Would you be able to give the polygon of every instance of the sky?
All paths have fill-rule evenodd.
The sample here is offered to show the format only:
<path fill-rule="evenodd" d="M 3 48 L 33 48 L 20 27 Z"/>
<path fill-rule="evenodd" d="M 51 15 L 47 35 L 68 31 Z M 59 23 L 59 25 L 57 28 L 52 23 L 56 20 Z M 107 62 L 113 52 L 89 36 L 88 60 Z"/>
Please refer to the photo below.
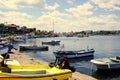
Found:
<path fill-rule="evenodd" d="M 29 28 L 35 28 L 38 30 L 45 30 L 50 31 L 54 29 L 55 32 L 71 32 L 71 31 L 75 32 L 93 30 L 93 31 L 106 30 L 120 30 L 120 0 L 0 0 L 0 23 L 11 24 L 15 24 L 21 26 L 26 26 Z"/>

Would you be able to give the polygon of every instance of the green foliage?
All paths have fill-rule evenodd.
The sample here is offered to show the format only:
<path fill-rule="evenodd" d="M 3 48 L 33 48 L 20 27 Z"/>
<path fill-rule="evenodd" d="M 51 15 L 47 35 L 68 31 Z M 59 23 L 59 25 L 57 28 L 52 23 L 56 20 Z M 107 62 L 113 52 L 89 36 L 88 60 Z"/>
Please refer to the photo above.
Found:
<path fill-rule="evenodd" d="M 0 23 L 0 28 L 4 28 L 4 24 L 2 23 Z"/>

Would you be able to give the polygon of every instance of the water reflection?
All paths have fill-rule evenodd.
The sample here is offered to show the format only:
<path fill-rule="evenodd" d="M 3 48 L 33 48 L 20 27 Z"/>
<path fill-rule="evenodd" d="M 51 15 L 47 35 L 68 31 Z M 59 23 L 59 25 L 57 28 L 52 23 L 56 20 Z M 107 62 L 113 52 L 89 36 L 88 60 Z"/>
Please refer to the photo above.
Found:
<path fill-rule="evenodd" d="M 73 63 L 83 61 L 89 61 L 95 57 L 93 56 L 88 56 L 86 57 L 75 58 L 69 59 L 67 60 L 71 63 Z"/>
<path fill-rule="evenodd" d="M 120 77 L 120 67 L 119 69 L 115 69 L 101 70 L 97 70 L 93 72 L 92 76 L 98 79 L 103 80 L 103 79 L 106 80 L 113 80 L 115 77 L 115 80 L 116 80 L 117 77 Z"/>

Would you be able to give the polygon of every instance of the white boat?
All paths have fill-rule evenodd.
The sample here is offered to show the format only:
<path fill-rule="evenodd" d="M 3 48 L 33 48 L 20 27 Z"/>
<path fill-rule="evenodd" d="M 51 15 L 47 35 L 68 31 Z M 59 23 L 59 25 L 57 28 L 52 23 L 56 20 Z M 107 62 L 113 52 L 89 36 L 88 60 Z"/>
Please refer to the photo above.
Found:
<path fill-rule="evenodd" d="M 9 40 L 6 38 L 0 38 L 0 45 L 3 45 L 9 43 Z"/>
<path fill-rule="evenodd" d="M 25 42 L 26 40 L 27 39 L 21 36 L 16 36 L 16 37 L 12 39 L 12 41 L 17 42 Z"/>
<path fill-rule="evenodd" d="M 120 57 L 116 56 L 118 57 L 108 58 L 104 58 L 94 59 L 89 62 L 93 63 L 95 66 L 96 64 L 97 69 L 119 69 L 120 67 Z"/>
<path fill-rule="evenodd" d="M 54 53 L 56 57 L 66 56 L 66 58 L 69 58 L 67 59 L 72 58 L 77 58 L 89 56 L 93 56 L 95 51 L 94 49 L 89 49 L 85 50 L 71 51 L 59 50 L 52 52 Z"/>
<path fill-rule="evenodd" d="M 46 42 L 42 42 L 42 44 L 54 45 L 60 45 L 60 40 L 53 40 Z"/>
<path fill-rule="evenodd" d="M 20 51 L 25 50 L 48 50 L 48 46 L 43 46 L 31 45 L 27 45 L 23 44 L 25 45 L 19 45 L 19 49 Z"/>
<path fill-rule="evenodd" d="M 0 54 L 3 54 L 8 52 L 8 47 L 3 45 L 0 45 Z"/>

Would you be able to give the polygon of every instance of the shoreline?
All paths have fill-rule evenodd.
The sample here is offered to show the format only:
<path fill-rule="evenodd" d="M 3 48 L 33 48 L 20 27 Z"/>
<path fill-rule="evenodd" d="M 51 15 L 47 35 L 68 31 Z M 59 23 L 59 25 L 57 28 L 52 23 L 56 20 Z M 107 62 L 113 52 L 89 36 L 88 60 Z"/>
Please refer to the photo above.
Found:
<path fill-rule="evenodd" d="M 16 50 L 12 50 L 13 53 L 10 53 L 10 59 L 13 59 L 17 60 L 20 64 L 21 65 L 35 65 L 42 64 L 40 65 L 45 64 L 49 64 L 49 62 L 45 61 L 44 60 L 35 58 L 20 52 Z M 96 79 L 91 76 L 83 74 L 78 72 L 74 72 L 74 74 L 73 72 L 69 79 L 70 80 L 84 80 L 82 79 L 87 80 L 98 80 Z"/>
<path fill-rule="evenodd" d="M 38 59 L 25 54 L 15 50 L 12 50 L 13 53 L 10 54 L 10 59 L 14 59 L 19 61 L 18 62 L 22 65 L 32 65 L 45 64 L 50 64 L 48 62 L 41 59 Z"/>

